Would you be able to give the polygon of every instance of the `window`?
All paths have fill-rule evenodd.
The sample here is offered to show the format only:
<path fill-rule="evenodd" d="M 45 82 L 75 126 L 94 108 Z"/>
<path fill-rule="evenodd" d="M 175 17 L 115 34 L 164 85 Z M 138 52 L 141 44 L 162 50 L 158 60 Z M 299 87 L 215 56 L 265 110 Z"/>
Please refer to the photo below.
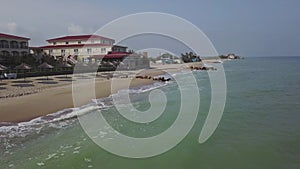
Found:
<path fill-rule="evenodd" d="M 19 45 L 17 41 L 11 41 L 10 44 L 10 48 L 15 48 L 15 49 L 19 48 Z"/>
<path fill-rule="evenodd" d="M 56 42 L 53 42 L 53 45 L 56 45 Z"/>
<path fill-rule="evenodd" d="M 81 44 L 81 41 L 78 41 L 78 44 Z"/>
<path fill-rule="evenodd" d="M 13 51 L 12 54 L 14 56 L 19 56 L 19 52 L 15 51 Z"/>
<path fill-rule="evenodd" d="M 90 48 L 88 48 L 87 51 L 88 54 L 91 54 L 92 53 L 92 49 Z"/>
<path fill-rule="evenodd" d="M 53 50 L 51 48 L 49 51 L 49 54 L 52 54 L 53 52 Z"/>
<path fill-rule="evenodd" d="M 28 47 L 27 42 L 20 42 L 20 48 L 25 49 Z"/>
<path fill-rule="evenodd" d="M 74 53 L 77 54 L 78 54 L 78 49 L 74 49 Z"/>
<path fill-rule="evenodd" d="M 106 48 L 101 48 L 101 53 L 106 53 Z"/>
<path fill-rule="evenodd" d="M 69 42 L 65 42 L 65 44 L 69 44 Z"/>
<path fill-rule="evenodd" d="M 65 50 L 63 48 L 61 51 L 62 56 L 63 55 L 65 54 Z"/>
<path fill-rule="evenodd" d="M 7 51 L 2 51 L 2 55 L 7 56 L 9 56 L 11 54 Z"/>

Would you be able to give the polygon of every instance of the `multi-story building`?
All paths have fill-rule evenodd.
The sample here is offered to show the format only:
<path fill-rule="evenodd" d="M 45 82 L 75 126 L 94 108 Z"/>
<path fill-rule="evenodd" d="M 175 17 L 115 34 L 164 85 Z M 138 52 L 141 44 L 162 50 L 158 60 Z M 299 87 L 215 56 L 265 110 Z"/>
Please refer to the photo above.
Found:
<path fill-rule="evenodd" d="M 29 43 L 30 38 L 17 36 L 8 34 L 0 33 L 0 55 L 5 56 L 23 56 L 28 54 L 29 52 L 28 41 Z"/>
<path fill-rule="evenodd" d="M 115 40 L 97 35 L 79 35 L 75 36 L 67 36 L 50 39 L 47 40 L 48 44 L 47 46 L 43 46 L 41 47 L 46 54 L 54 56 L 55 58 L 59 57 L 63 57 L 64 61 L 65 60 L 71 59 L 83 62 L 87 62 L 94 56 L 103 56 L 107 54 L 112 51 L 125 52 L 126 52 L 127 48 L 128 47 L 118 46 L 114 46 Z"/>

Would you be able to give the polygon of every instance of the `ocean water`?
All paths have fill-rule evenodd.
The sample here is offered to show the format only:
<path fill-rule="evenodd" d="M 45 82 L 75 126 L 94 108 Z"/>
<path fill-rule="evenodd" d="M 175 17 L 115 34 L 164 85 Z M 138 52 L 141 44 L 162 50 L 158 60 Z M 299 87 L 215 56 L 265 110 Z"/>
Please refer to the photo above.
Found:
<path fill-rule="evenodd" d="M 155 168 L 170 169 L 222 169 L 226 168 L 237 169 L 244 168 L 255 169 L 280 169 L 284 168 L 295 169 L 300 167 L 300 65 L 300 57 L 261 57 L 230 61 L 223 62 L 226 75 L 227 87 L 227 96 L 225 109 L 218 127 L 213 135 L 203 144 L 198 144 L 198 138 L 209 109 L 211 97 L 209 78 L 206 71 L 197 71 L 193 72 L 198 84 L 201 97 L 201 104 L 197 119 L 193 127 L 186 137 L 176 146 L 167 152 L 150 158 L 136 159 L 121 157 L 106 151 L 93 142 L 85 133 L 77 119 L 72 117 L 72 110 L 64 110 L 49 116 L 36 119 L 30 122 L 0 127 L 0 168 L 29 168 L 92 168 L 115 169 L 119 168 L 126 169 L 151 169 Z M 154 136 L 169 128 L 177 117 L 180 106 L 180 93 L 176 83 L 160 84 L 132 89 L 130 97 L 136 109 L 144 111 L 150 107 L 148 97 L 150 90 L 159 88 L 165 93 L 168 101 L 165 111 L 158 119 L 150 123 L 144 124 L 133 123 L 120 115 L 109 98 L 98 100 L 98 104 L 102 106 L 101 113 L 114 129 L 128 136 L 145 137 Z M 105 138 L 106 134 L 102 132 L 99 136 Z M 96 112 L 91 112 L 83 116 L 88 116 Z M 175 75 L 185 77 L 184 73 Z"/>

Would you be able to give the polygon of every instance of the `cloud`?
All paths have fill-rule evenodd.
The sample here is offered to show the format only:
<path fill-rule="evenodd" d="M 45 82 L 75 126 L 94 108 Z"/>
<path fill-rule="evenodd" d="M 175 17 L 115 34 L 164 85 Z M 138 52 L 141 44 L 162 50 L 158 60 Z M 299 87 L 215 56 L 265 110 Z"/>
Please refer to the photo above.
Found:
<path fill-rule="evenodd" d="M 69 27 L 68 25 L 68 32 L 71 34 L 81 34 L 83 32 L 83 28 L 81 26 L 73 24 L 72 23 Z"/>
<path fill-rule="evenodd" d="M 7 22 L 9 23 L 2 24 L 0 25 L 0 29 L 6 32 L 13 34 L 17 32 L 17 24 L 14 22 Z"/>

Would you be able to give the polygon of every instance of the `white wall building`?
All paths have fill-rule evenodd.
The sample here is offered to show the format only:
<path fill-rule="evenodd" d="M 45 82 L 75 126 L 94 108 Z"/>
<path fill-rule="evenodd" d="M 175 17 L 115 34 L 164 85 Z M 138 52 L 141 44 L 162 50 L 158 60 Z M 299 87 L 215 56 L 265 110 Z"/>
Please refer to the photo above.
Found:
<path fill-rule="evenodd" d="M 47 40 L 48 44 L 47 46 L 43 46 L 41 47 L 46 54 L 51 55 L 55 57 L 61 57 L 65 60 L 69 59 L 71 57 L 78 61 L 85 62 L 87 62 L 90 57 L 98 55 L 104 55 L 108 54 L 108 52 L 112 51 L 113 47 L 114 47 L 115 50 L 124 50 L 124 47 L 121 48 L 123 49 L 119 49 L 118 46 L 113 46 L 115 42 L 115 40 L 97 35 L 78 35 L 76 36 L 67 36 L 50 39 Z M 126 51 L 126 46 L 125 49 Z"/>
<path fill-rule="evenodd" d="M 0 55 L 5 56 L 23 56 L 28 54 L 29 52 L 28 41 L 31 39 L 29 38 L 12 35 L 1 33 L 0 34 Z"/>

